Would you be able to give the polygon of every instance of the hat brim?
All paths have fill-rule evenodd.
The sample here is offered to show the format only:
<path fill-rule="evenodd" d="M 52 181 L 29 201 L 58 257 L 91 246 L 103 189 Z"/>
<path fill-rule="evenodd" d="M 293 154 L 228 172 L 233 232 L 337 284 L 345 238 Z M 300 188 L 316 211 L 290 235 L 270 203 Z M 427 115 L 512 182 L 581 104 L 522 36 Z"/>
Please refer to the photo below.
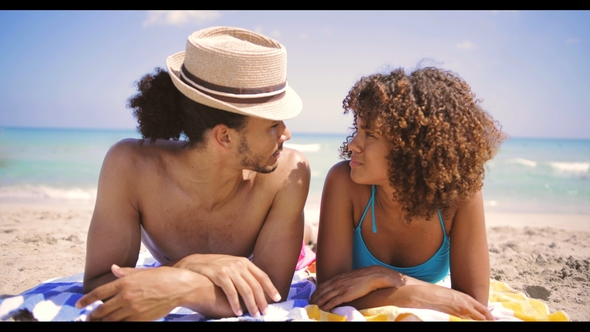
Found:
<path fill-rule="evenodd" d="M 176 88 L 184 95 L 192 100 L 213 108 L 235 113 L 272 120 L 285 120 L 293 118 L 301 112 L 302 108 L 302 101 L 295 91 L 289 86 L 287 86 L 285 93 L 281 98 L 267 102 L 255 104 L 251 103 L 233 103 L 220 100 L 203 93 L 187 84 L 181 80 L 180 75 L 181 66 L 184 62 L 185 50 L 168 57 L 166 63 L 168 71 Z"/>

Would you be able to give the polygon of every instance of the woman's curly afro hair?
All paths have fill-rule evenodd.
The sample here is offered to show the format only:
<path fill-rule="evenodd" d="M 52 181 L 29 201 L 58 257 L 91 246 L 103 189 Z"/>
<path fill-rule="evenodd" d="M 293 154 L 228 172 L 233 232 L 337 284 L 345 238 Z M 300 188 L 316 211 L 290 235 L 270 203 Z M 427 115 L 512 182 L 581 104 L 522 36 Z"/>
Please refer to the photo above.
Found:
<path fill-rule="evenodd" d="M 445 211 L 455 204 L 467 200 L 483 186 L 484 164 L 495 155 L 501 143 L 506 137 L 498 123 L 480 107 L 468 84 L 453 73 L 436 68 L 430 67 L 416 70 L 408 75 L 400 68 L 387 75 L 377 74 L 361 78 L 351 89 L 343 102 L 344 113 L 353 112 L 354 118 L 353 133 L 347 137 L 340 150 L 342 159 L 352 156 L 348 146 L 358 131 L 356 117 L 362 117 L 364 126 L 381 134 L 390 143 L 390 151 L 387 156 L 389 181 L 394 190 L 393 199 L 401 204 L 405 217 L 408 222 L 414 217 L 425 217 L 429 219 L 437 209 Z"/>

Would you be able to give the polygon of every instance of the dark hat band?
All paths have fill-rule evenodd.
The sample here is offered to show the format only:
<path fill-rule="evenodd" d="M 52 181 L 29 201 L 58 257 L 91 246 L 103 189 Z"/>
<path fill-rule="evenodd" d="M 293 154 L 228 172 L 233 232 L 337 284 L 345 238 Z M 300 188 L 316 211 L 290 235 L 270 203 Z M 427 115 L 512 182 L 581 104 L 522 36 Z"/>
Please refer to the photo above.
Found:
<path fill-rule="evenodd" d="M 218 100 L 230 103 L 245 104 L 261 104 L 279 100 L 285 96 L 286 91 L 279 93 L 274 95 L 261 97 L 251 98 L 239 98 L 231 97 L 215 94 L 199 88 L 198 86 L 191 82 L 186 79 L 180 74 L 180 79 L 185 83 L 200 91 L 200 92 Z M 252 89 L 237 89 L 225 87 L 224 88 L 244 91 L 245 90 L 254 90 Z M 185 72 L 184 65 L 182 68 L 183 72 Z M 216 86 L 216 85 L 208 83 L 211 85 Z"/>
<path fill-rule="evenodd" d="M 185 78 L 189 80 L 189 84 L 196 88 L 202 87 L 213 91 L 208 92 L 214 94 L 213 90 L 221 93 L 227 93 L 237 95 L 243 95 L 243 97 L 238 99 L 246 98 L 250 98 L 248 95 L 252 96 L 251 98 L 261 98 L 255 95 L 262 94 L 269 94 L 275 92 L 279 94 L 285 89 L 287 85 L 286 81 L 279 84 L 274 85 L 265 87 L 251 88 L 237 88 L 218 85 L 204 80 L 194 75 L 189 71 L 185 68 L 184 63 L 181 67 L 182 74 L 179 76 L 185 76 Z M 200 91 L 204 91 L 201 88 Z"/>

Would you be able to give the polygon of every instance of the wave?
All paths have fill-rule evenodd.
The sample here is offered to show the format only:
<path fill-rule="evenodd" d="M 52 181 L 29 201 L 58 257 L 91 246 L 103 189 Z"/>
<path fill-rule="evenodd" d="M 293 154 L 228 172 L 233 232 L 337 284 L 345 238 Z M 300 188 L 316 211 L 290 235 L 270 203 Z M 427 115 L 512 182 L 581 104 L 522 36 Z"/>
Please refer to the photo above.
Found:
<path fill-rule="evenodd" d="M 588 162 L 553 162 L 549 163 L 554 169 L 561 172 L 565 172 L 584 173 L 589 171 L 590 167 L 590 163 Z"/>
<path fill-rule="evenodd" d="M 300 144 L 284 143 L 284 146 L 288 148 L 294 149 L 303 152 L 317 152 L 321 150 L 321 145 L 316 143 L 312 144 Z"/>
<path fill-rule="evenodd" d="M 80 200 L 92 200 L 96 199 L 97 193 L 97 189 L 95 188 L 90 189 L 72 188 L 58 188 L 40 185 L 39 186 L 27 185 L 22 186 L 12 186 L 0 187 L 0 198 L 29 198 L 36 199 L 40 198 L 45 199 L 57 199 Z"/>
<path fill-rule="evenodd" d="M 533 168 L 537 166 L 537 162 L 530 160 L 522 158 L 517 158 L 513 159 L 510 159 L 505 162 L 508 163 L 515 163 L 531 167 L 533 167 Z"/>

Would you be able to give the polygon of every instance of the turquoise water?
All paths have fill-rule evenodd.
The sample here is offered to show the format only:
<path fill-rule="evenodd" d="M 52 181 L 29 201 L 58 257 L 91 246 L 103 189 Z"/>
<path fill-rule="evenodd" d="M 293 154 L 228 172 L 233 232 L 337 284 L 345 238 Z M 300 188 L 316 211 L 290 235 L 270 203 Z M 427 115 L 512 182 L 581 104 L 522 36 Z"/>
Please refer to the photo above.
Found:
<path fill-rule="evenodd" d="M 96 196 L 97 181 L 103 159 L 110 146 L 123 138 L 141 136 L 133 130 L 40 129 L 36 128 L 0 128 L 0 199 L 33 199 L 50 200 L 54 199 L 93 200 Z M 536 139 L 513 138 L 505 142 L 496 158 L 489 162 L 483 190 L 486 210 L 493 211 L 590 214 L 590 140 Z M 308 206 L 318 208 L 325 175 L 332 165 L 338 161 L 338 149 L 346 135 L 322 134 L 301 134 L 293 133 L 292 138 L 286 145 L 300 150 L 309 158 L 312 174 Z"/>

